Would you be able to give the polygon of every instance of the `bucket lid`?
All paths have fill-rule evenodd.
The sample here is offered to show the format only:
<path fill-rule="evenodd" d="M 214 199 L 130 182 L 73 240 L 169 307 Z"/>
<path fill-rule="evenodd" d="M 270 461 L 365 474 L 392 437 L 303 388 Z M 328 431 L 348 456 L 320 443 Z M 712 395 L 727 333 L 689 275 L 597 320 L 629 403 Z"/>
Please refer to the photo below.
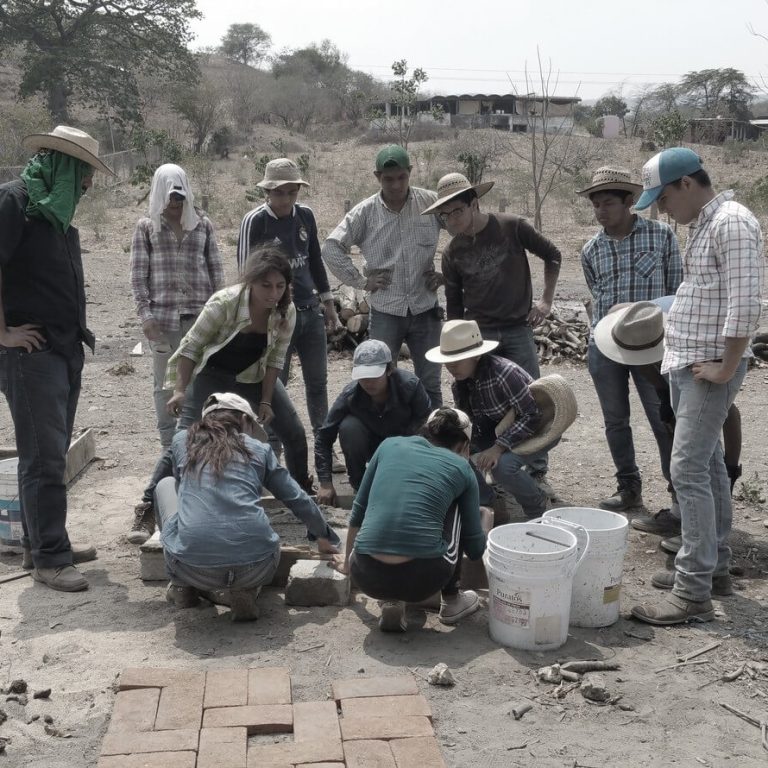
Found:
<path fill-rule="evenodd" d="M 488 535 L 487 546 L 489 553 L 497 557 L 527 560 L 550 560 L 554 561 L 571 558 L 576 554 L 577 539 L 574 534 L 559 527 L 534 523 L 511 523 L 492 529 Z"/>
<path fill-rule="evenodd" d="M 562 519 L 582 526 L 590 532 L 605 531 L 619 531 L 623 529 L 628 529 L 628 520 L 625 516 L 603 509 L 580 507 L 563 507 L 547 510 L 542 517 L 547 520 Z"/>

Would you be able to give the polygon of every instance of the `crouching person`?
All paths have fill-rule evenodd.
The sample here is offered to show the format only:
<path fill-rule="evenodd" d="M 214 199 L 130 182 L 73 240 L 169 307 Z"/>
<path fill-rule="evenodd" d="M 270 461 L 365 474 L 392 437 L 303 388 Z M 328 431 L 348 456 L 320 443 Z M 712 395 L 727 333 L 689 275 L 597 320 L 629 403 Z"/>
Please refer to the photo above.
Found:
<path fill-rule="evenodd" d="M 317 506 L 278 462 L 254 413 L 246 400 L 232 393 L 209 395 L 203 409 L 201 420 L 174 435 L 171 447 L 173 477 L 164 477 L 155 489 L 155 510 L 170 580 L 166 598 L 181 609 L 196 605 L 201 594 L 226 590 L 233 621 L 255 620 L 258 616 L 256 600 L 262 586 L 271 582 L 280 559 L 280 541 L 260 503 L 264 487 L 282 501 L 307 527 L 310 539 L 317 539 L 319 552 L 337 553 L 340 540 L 326 522 Z"/>
<path fill-rule="evenodd" d="M 405 603 L 425 600 L 438 592 L 442 593 L 439 621 L 450 625 L 475 612 L 480 605 L 476 592 L 459 590 L 460 564 L 464 550 L 472 561 L 481 558 L 485 548 L 485 535 L 481 526 L 477 481 L 468 460 L 471 425 L 466 413 L 450 408 L 440 408 L 432 413 L 419 436 L 388 438 L 382 442 L 368 465 L 352 509 L 345 559 L 337 566 L 342 572 L 350 573 L 355 584 L 366 594 L 381 601 L 380 630 L 401 632 L 406 630 Z"/>

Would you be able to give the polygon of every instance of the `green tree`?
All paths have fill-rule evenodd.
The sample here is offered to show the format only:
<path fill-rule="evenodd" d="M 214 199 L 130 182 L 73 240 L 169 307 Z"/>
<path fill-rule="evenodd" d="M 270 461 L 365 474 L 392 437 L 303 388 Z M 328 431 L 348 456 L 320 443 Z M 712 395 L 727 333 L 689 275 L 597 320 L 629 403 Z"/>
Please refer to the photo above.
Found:
<path fill-rule="evenodd" d="M 230 25 L 221 43 L 220 50 L 224 55 L 245 65 L 259 65 L 266 57 L 271 46 L 271 36 L 257 24 L 246 23 Z"/>
<path fill-rule="evenodd" d="M 391 67 L 395 78 L 390 83 L 390 100 L 395 112 L 397 135 L 397 142 L 407 149 L 409 139 L 413 126 L 418 119 L 417 101 L 420 88 L 428 79 L 427 73 L 422 68 L 415 68 L 410 74 L 406 59 L 394 61 Z M 435 105 L 431 111 L 431 115 L 434 120 L 440 120 L 443 113 L 442 105 Z"/>
<path fill-rule="evenodd" d="M 749 119 L 751 115 L 750 107 L 756 90 L 748 81 L 744 73 L 733 68 L 721 68 L 688 72 L 683 78 L 679 87 L 680 94 L 686 104 L 699 110 L 704 115 L 715 116 L 723 113 L 739 119 Z"/>
<path fill-rule="evenodd" d="M 677 109 L 668 113 L 660 115 L 652 121 L 650 127 L 652 136 L 655 143 L 661 147 L 664 148 L 680 144 L 683 138 L 687 126 L 687 122 Z"/>
<path fill-rule="evenodd" d="M 208 138 L 216 129 L 221 128 L 224 115 L 224 103 L 222 91 L 216 84 L 206 78 L 194 85 L 183 86 L 177 89 L 172 99 L 172 107 L 186 122 L 194 141 L 194 150 L 196 154 L 202 152 Z"/>
<path fill-rule="evenodd" d="M 20 95 L 25 96 L 41 92 L 46 99 L 48 110 L 56 122 L 68 122 L 71 104 L 75 103 L 94 108 L 102 114 L 113 114 L 124 122 L 141 122 L 137 77 L 143 72 L 167 82 L 177 80 L 195 80 L 198 69 L 186 45 L 191 38 L 189 22 L 201 16 L 194 0 L 20 0 L 3 0 L 0 4 L 0 45 L 20 45 L 23 49 Z"/>

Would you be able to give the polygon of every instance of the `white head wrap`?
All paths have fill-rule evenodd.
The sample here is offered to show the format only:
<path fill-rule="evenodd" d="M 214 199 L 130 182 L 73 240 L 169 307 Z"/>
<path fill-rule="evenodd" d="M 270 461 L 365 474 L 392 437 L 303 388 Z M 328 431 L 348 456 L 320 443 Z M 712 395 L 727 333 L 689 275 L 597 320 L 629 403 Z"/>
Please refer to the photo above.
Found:
<path fill-rule="evenodd" d="M 153 176 L 149 200 L 149 214 L 154 230 L 159 232 L 161 228 L 161 216 L 170 201 L 171 192 L 176 192 L 185 196 L 181 220 L 181 226 L 183 231 L 192 231 L 198 224 L 200 219 L 195 210 L 193 194 L 186 173 L 180 166 L 173 164 L 164 164 L 157 168 Z"/>

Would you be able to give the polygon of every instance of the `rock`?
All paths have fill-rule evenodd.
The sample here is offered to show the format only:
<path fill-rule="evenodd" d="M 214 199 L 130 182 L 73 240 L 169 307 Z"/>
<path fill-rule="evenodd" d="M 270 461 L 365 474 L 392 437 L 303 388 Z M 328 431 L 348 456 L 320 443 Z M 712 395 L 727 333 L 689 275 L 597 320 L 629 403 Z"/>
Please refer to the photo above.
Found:
<path fill-rule="evenodd" d="M 9 742 L 11 740 L 5 737 L 0 737 L 0 755 L 4 755 L 5 754 L 6 746 Z"/>
<path fill-rule="evenodd" d="M 16 679 L 11 682 L 7 689 L 7 693 L 21 694 L 26 693 L 28 687 L 26 681 L 22 679 Z"/>
<path fill-rule="evenodd" d="M 427 679 L 429 684 L 439 686 L 454 686 L 456 681 L 450 670 L 445 663 L 438 663 L 428 674 Z"/>
<path fill-rule="evenodd" d="M 608 701 L 611 697 L 603 677 L 595 674 L 586 674 L 583 679 L 581 685 L 581 693 L 583 697 L 591 701 L 602 703 Z"/>
<path fill-rule="evenodd" d="M 555 684 L 561 683 L 562 679 L 559 663 L 554 665 L 542 667 L 537 670 L 536 675 L 540 681 Z"/>
<path fill-rule="evenodd" d="M 285 601 L 286 605 L 305 606 L 324 606 L 331 605 L 344 606 L 349 603 L 350 595 L 350 578 L 332 568 L 327 561 L 299 560 L 291 568 L 285 592 Z"/>
<path fill-rule="evenodd" d="M 0 709 L 0 725 L 2 725 L 7 719 L 7 715 L 4 710 Z"/>
<path fill-rule="evenodd" d="M 53 717 L 47 714 L 43 716 L 44 723 L 49 724 L 49 725 L 53 723 Z"/>
<path fill-rule="evenodd" d="M 34 692 L 33 697 L 35 699 L 48 699 L 51 694 L 51 688 L 47 688 Z"/>

